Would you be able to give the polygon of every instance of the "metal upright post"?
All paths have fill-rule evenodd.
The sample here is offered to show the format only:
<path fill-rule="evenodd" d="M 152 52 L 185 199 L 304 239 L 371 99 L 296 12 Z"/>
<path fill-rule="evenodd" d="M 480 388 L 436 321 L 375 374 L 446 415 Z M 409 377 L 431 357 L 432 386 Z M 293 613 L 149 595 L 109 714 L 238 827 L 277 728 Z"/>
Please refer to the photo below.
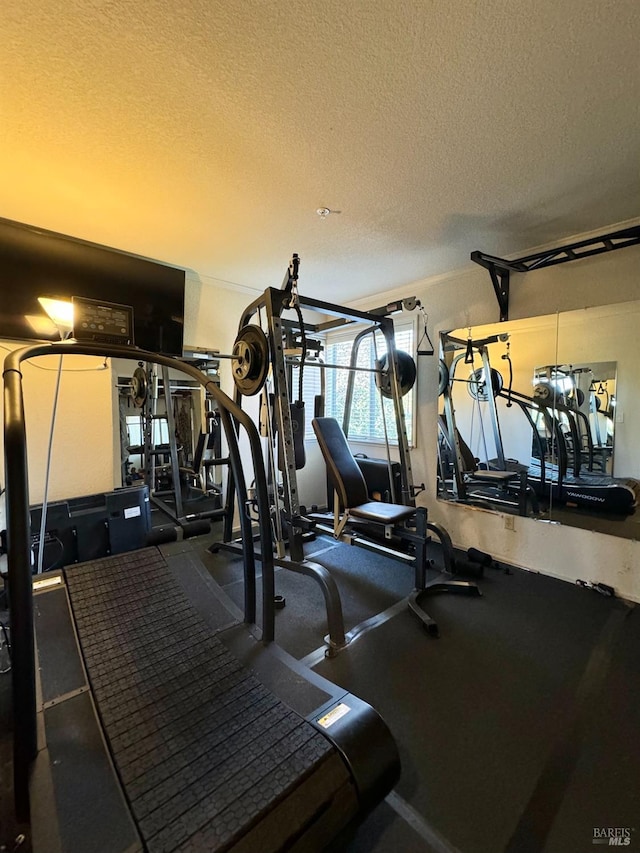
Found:
<path fill-rule="evenodd" d="M 283 292 L 267 289 L 265 296 L 269 343 L 271 353 L 275 411 L 279 437 L 279 452 L 283 457 L 280 461 L 283 477 L 284 507 L 288 528 L 289 547 L 292 560 L 305 560 L 302 540 L 302 529 L 299 523 L 300 507 L 296 473 L 293 430 L 290 408 L 290 401 L 283 345 L 281 314 L 283 307 Z"/>
<path fill-rule="evenodd" d="M 464 475 L 465 466 L 463 460 L 458 431 L 456 427 L 454 409 L 449 386 L 447 386 L 443 393 L 444 410 L 449 440 L 450 445 L 455 457 L 454 471 L 454 477 L 452 483 L 452 490 L 457 500 L 465 500 L 467 496 L 467 490 Z"/>
<path fill-rule="evenodd" d="M 9 558 L 9 587 L 11 599 L 12 681 L 13 696 L 14 759 L 14 796 L 16 813 L 19 820 L 27 820 L 29 812 L 29 768 L 37 753 L 37 731 L 33 614 L 32 577 L 29 545 L 30 539 L 30 526 L 26 439 L 22 390 L 22 377 L 16 357 L 10 354 L 5 363 L 12 361 L 14 365 L 5 367 L 4 375 L 5 393 L 4 421 L 5 473 L 7 488 L 7 519 Z"/>
<path fill-rule="evenodd" d="M 170 386 L 169 368 L 163 364 L 162 368 L 163 388 L 165 402 L 166 414 L 169 436 L 169 442 L 172 477 L 172 484 L 175 502 L 176 515 L 179 519 L 184 517 L 184 513 L 182 497 L 180 485 L 180 474 L 178 460 L 176 441 L 175 419 L 173 415 L 172 398 Z"/>
<path fill-rule="evenodd" d="M 402 483 L 402 499 L 401 503 L 407 506 L 415 506 L 414 487 L 404 409 L 400 391 L 398 358 L 395 343 L 393 320 L 386 316 L 379 322 L 387 343 L 389 363 L 388 367 L 396 422 L 401 469 Z"/>
<path fill-rule="evenodd" d="M 480 349 L 483 365 L 485 381 L 485 390 L 494 440 L 497 462 L 499 470 L 506 470 L 506 465 L 497 410 L 496 397 L 493 390 L 493 378 L 488 351 L 483 345 Z"/>

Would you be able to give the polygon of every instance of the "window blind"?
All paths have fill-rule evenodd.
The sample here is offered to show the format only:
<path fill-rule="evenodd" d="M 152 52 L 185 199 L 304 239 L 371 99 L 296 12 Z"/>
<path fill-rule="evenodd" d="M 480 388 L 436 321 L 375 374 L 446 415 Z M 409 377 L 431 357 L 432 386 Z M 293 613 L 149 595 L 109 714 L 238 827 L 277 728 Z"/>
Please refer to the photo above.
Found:
<path fill-rule="evenodd" d="M 349 438 L 356 441 L 385 442 L 385 420 L 389 441 L 396 444 L 398 439 L 392 399 L 382 398 L 375 383 L 375 373 L 355 372 L 349 431 Z M 346 370 L 328 370 L 326 380 L 326 414 L 337 419 L 341 424 L 343 420 L 349 374 Z M 343 333 L 334 336 L 330 333 L 327 337 L 326 363 L 349 366 L 353 343 L 358 331 L 352 331 L 348 336 Z M 386 353 L 386 343 L 381 333 L 376 333 L 374 345 L 373 335 L 368 335 L 361 341 L 358 352 L 357 367 L 373 368 L 376 360 Z M 413 355 L 415 334 L 413 321 L 395 324 L 395 348 Z M 408 440 L 412 443 L 415 387 L 403 399 L 403 403 Z M 384 405 L 384 421 L 381 406 Z"/>

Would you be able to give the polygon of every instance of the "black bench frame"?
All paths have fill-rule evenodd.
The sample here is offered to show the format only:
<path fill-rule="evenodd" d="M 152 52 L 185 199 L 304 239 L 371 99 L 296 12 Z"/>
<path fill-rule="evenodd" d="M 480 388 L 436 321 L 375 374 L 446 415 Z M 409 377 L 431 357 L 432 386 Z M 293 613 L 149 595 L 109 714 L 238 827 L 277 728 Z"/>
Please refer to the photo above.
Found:
<path fill-rule="evenodd" d="M 481 594 L 475 583 L 451 579 L 454 564 L 452 543 L 449 534 L 442 526 L 428 521 L 427 508 L 369 500 L 365 479 L 350 449 L 342 429 L 334 418 L 315 418 L 312 423 L 320 448 L 326 463 L 329 479 L 334 489 L 333 535 L 336 539 L 371 550 L 412 565 L 414 569 L 414 589 L 407 604 L 431 636 L 438 636 L 438 625 L 422 606 L 422 599 L 428 595 L 444 592 L 477 596 Z M 450 579 L 427 582 L 428 546 L 431 540 L 430 533 L 434 533 L 441 543 L 444 563 L 444 573 Z M 376 539 L 377 534 L 390 545 L 384 544 Z"/>

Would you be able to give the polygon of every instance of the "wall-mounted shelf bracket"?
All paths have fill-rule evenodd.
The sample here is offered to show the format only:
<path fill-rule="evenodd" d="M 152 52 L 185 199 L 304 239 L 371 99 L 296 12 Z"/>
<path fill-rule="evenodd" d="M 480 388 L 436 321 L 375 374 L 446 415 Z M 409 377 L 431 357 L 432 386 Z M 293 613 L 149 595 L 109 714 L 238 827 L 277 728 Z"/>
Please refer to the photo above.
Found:
<path fill-rule="evenodd" d="M 524 273 L 538 269 L 611 251 L 640 243 L 640 225 L 636 225 L 597 237 L 593 237 L 557 248 L 543 251 L 513 260 L 508 260 L 477 251 L 471 252 L 471 260 L 489 271 L 500 309 L 500 321 L 508 320 L 510 271 Z"/>

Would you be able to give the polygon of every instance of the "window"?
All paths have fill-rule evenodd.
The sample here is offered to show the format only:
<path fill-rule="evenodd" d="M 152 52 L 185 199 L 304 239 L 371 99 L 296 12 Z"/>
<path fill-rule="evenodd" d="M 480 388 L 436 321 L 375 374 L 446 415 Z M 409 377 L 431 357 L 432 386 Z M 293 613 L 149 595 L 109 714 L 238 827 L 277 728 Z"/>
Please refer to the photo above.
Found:
<path fill-rule="evenodd" d="M 126 422 L 130 446 L 139 446 L 144 445 L 144 435 L 143 420 L 140 415 L 126 415 Z M 168 424 L 166 420 L 154 420 L 153 427 L 153 437 L 154 445 L 169 445 L 169 437 Z"/>
<path fill-rule="evenodd" d="M 397 443 L 397 432 L 392 399 L 383 398 L 384 414 L 383 420 L 381 397 L 375 382 L 375 374 L 366 372 L 355 372 L 349 431 L 349 438 L 356 441 L 385 443 L 385 420 L 387 434 L 390 442 Z M 349 375 L 349 371 L 326 369 L 326 416 L 335 417 L 342 425 Z M 348 366 L 350 363 L 353 341 L 358 332 L 328 334 L 325 357 L 326 364 L 338 364 Z M 386 345 L 383 334 L 378 331 L 375 336 L 375 347 L 372 334 L 363 338 L 359 346 L 357 366 L 363 368 L 373 368 L 376 360 L 386 354 Z M 414 355 L 414 326 L 413 321 L 395 323 L 395 348 Z M 403 397 L 403 404 L 408 441 L 412 443 L 415 387 Z"/>

